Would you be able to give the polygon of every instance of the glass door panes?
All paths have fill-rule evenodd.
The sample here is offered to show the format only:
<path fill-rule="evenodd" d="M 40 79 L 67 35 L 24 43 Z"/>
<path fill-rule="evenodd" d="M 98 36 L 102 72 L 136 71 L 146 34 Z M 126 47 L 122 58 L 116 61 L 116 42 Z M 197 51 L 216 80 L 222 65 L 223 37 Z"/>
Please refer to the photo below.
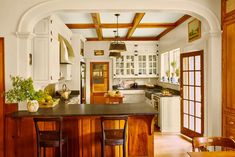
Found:
<path fill-rule="evenodd" d="M 149 55 L 148 58 L 148 65 L 149 63 L 148 68 L 149 68 L 148 73 L 150 75 L 157 75 L 157 65 L 156 67 L 157 63 L 157 59 L 156 55 Z"/>
<path fill-rule="evenodd" d="M 192 137 L 199 136 L 203 136 L 204 129 L 203 126 L 204 120 L 203 107 L 204 109 L 203 101 L 204 103 L 203 90 L 203 51 L 199 51 L 201 52 L 195 52 L 183 54 L 182 53 L 180 58 L 181 60 L 181 78 L 182 78 L 180 86 L 181 86 L 181 103 L 182 111 L 181 115 L 182 119 L 181 128 L 181 133 L 192 138 Z"/>
<path fill-rule="evenodd" d="M 147 69 L 146 71 L 147 68 L 147 64 L 146 66 L 147 62 L 146 63 L 147 59 L 147 56 L 145 55 L 139 55 L 138 58 L 138 68 L 139 72 L 138 70 L 138 75 L 146 75 L 147 73 Z"/>
<path fill-rule="evenodd" d="M 126 55 L 125 58 L 125 74 L 129 76 L 131 76 L 135 74 L 134 70 L 135 72 L 134 61 L 134 55 Z"/>
<path fill-rule="evenodd" d="M 124 75 L 124 56 L 119 57 L 121 58 L 116 58 L 116 76 Z"/>

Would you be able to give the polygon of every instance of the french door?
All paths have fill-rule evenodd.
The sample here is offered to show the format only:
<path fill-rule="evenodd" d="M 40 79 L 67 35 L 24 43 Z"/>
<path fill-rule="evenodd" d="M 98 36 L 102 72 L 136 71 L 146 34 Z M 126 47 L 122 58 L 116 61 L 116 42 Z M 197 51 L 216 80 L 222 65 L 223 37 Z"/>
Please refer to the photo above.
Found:
<path fill-rule="evenodd" d="M 181 71 L 180 74 L 181 82 L 180 80 L 181 100 L 181 133 L 189 137 L 203 136 L 204 130 L 204 83 L 203 78 L 204 80 L 203 58 L 203 51 L 195 51 L 197 52 L 185 53 L 181 54 L 180 57 L 180 67 Z"/>

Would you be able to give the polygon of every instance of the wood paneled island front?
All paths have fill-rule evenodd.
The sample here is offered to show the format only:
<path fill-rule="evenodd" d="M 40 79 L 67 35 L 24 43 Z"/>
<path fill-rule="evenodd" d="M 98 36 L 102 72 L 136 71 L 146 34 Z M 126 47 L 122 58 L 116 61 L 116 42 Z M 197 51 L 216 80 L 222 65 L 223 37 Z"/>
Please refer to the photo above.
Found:
<path fill-rule="evenodd" d="M 6 157 L 36 157 L 36 132 L 34 127 L 33 118 L 36 117 L 48 117 L 63 116 L 63 130 L 68 136 L 68 157 L 101 157 L 101 144 L 100 140 L 101 134 L 101 125 L 100 118 L 101 116 L 122 115 L 128 115 L 127 152 L 127 156 L 132 157 L 140 156 L 153 157 L 154 155 L 153 149 L 154 147 L 153 121 L 156 111 L 150 106 L 146 104 L 120 104 L 106 105 L 78 104 L 64 104 L 62 103 L 51 109 L 40 109 L 35 113 L 30 113 L 26 111 L 19 111 L 9 114 L 6 119 Z M 112 147 L 106 146 L 106 157 L 122 157 L 122 146 Z M 51 157 L 56 156 L 56 150 L 52 149 L 47 149 L 47 157 Z M 120 122 L 110 122 L 107 126 L 118 128 L 123 124 Z M 53 124 L 47 125 L 42 126 L 45 128 L 50 128 L 57 127 Z"/>

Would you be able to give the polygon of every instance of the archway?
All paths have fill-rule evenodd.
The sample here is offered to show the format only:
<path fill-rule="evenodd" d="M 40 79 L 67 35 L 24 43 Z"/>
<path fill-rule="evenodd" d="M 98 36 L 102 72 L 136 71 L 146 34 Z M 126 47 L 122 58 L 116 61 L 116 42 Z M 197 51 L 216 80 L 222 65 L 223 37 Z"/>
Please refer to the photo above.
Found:
<path fill-rule="evenodd" d="M 208 27 L 207 44 L 208 44 L 207 55 L 205 62 L 207 63 L 205 68 L 205 72 L 207 75 L 205 93 L 206 100 L 205 105 L 207 106 L 206 111 L 205 117 L 207 117 L 205 124 L 205 135 L 212 136 L 221 135 L 221 30 L 219 21 L 216 16 L 209 8 L 202 4 L 198 1 L 180 0 L 171 0 L 167 1 L 163 0 L 153 1 L 154 0 L 144 1 L 139 1 L 131 0 L 127 1 L 123 0 L 115 1 L 104 0 L 98 3 L 94 0 L 89 0 L 85 1 L 79 0 L 54 0 L 41 3 L 33 7 L 26 11 L 20 20 L 17 30 L 19 47 L 18 48 L 18 54 L 20 54 L 18 60 L 20 69 L 19 74 L 23 76 L 30 76 L 30 68 L 27 61 L 28 55 L 26 52 L 31 52 L 31 41 L 33 34 L 33 28 L 36 23 L 41 19 L 57 11 L 64 10 L 74 10 L 94 12 L 97 11 L 113 11 L 117 10 L 122 11 L 152 11 L 156 10 L 177 11 L 183 12 L 189 14 L 198 18 L 206 23 Z M 216 122 L 213 117 L 217 117 L 218 119 Z"/>

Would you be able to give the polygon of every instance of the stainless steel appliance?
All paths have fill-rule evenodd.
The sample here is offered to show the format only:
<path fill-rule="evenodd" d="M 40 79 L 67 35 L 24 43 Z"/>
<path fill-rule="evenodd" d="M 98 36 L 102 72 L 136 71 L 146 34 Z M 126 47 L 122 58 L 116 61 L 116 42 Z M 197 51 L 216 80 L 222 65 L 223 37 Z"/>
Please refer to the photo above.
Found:
<path fill-rule="evenodd" d="M 153 94 L 152 97 L 152 103 L 155 110 L 158 114 L 156 115 L 154 121 L 155 121 L 155 125 L 158 129 L 160 125 L 160 118 L 159 120 L 160 114 L 160 98 L 159 94 L 155 93 L 157 94 Z"/>

